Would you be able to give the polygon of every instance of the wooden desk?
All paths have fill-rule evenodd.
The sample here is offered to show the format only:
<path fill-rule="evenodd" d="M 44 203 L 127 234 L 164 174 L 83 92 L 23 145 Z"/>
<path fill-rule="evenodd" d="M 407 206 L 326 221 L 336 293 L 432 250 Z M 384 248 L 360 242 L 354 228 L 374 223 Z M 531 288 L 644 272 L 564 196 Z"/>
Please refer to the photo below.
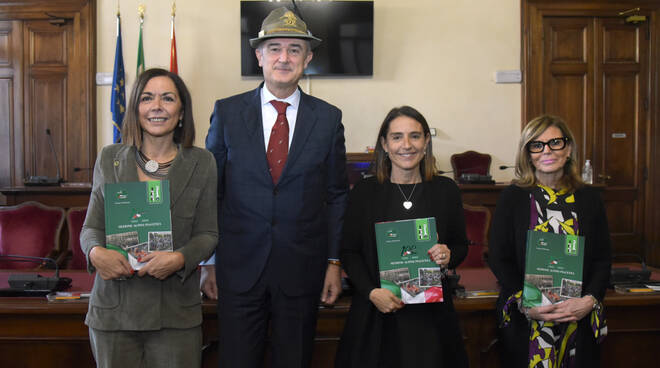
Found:
<path fill-rule="evenodd" d="M 91 188 L 87 187 L 71 187 L 61 186 L 43 187 L 36 186 L 32 187 L 20 187 L 0 188 L 0 191 L 6 198 L 7 205 L 16 205 L 28 201 L 37 201 L 47 205 L 65 208 L 86 206 L 88 205 Z M 488 207 L 493 214 L 500 192 L 510 184 L 507 183 L 498 183 L 493 185 L 489 184 L 458 184 L 462 194 L 463 203 L 473 205 L 479 205 Z"/>
<path fill-rule="evenodd" d="M 67 209 L 73 207 L 86 207 L 89 202 L 89 198 L 91 191 L 91 187 L 87 186 L 27 186 L 25 187 L 14 187 L 0 188 L 0 192 L 6 197 L 6 205 L 16 205 L 28 201 L 37 201 L 45 205 L 61 207 Z"/>
<path fill-rule="evenodd" d="M 87 301 L 49 303 L 43 298 L 0 298 L 0 367 L 94 367 L 94 361 L 89 346 L 88 331 L 84 323 L 87 306 Z M 660 344 L 660 294 L 646 295 L 626 295 L 608 291 L 605 301 L 606 315 L 609 327 L 609 334 L 603 345 L 603 367 L 650 367 L 657 360 L 655 350 Z M 472 367 L 499 367 L 494 310 L 495 297 L 478 299 L 453 299 L 461 321 L 466 347 Z M 350 305 L 350 297 L 342 297 L 334 308 L 320 308 L 312 367 L 332 367 L 337 346 Z M 215 344 L 218 328 L 215 302 L 205 301 L 202 306 L 204 318 L 203 327 L 205 345 L 209 344 L 203 355 L 205 367 L 217 368 L 217 348 Z M 461 283 L 468 285 L 468 289 L 481 289 L 495 284 L 492 276 L 487 269 L 463 269 Z M 74 290 L 89 290 L 93 278 L 82 271 L 63 271 L 62 276 L 72 277 Z M 0 287 L 6 287 L 7 271 L 0 271 Z"/>

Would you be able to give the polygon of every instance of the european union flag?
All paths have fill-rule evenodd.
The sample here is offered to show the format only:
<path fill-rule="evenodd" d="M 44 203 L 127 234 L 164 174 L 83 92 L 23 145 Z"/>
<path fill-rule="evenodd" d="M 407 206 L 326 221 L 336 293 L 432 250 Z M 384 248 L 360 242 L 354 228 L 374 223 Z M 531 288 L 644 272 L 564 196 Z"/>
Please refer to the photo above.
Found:
<path fill-rule="evenodd" d="M 118 144 L 121 140 L 121 128 L 126 108 L 125 85 L 125 78 L 122 48 L 121 34 L 120 17 L 118 13 L 117 18 L 117 39 L 114 65 L 113 78 L 111 101 L 111 108 L 113 123 L 113 142 Z"/>

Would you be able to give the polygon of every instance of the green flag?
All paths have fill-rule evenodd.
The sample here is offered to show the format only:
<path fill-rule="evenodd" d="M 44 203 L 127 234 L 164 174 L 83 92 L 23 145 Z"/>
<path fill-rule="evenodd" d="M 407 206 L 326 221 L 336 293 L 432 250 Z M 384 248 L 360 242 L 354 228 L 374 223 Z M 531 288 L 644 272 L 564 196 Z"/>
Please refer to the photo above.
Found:
<path fill-rule="evenodd" d="M 140 24 L 138 44 L 137 59 L 136 78 L 145 70 L 145 65 L 143 45 L 142 37 L 143 29 L 143 20 L 141 17 L 140 22 Z"/>

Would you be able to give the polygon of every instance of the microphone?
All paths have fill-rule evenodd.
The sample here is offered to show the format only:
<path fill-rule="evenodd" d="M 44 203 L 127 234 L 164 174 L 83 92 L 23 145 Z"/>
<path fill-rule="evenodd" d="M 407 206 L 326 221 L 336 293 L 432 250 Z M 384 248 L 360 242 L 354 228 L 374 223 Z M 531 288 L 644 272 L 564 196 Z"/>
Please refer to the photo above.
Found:
<path fill-rule="evenodd" d="M 24 179 L 24 185 L 28 186 L 37 185 L 48 186 L 59 185 L 62 181 L 57 153 L 55 150 L 50 130 L 49 128 L 46 128 L 46 133 L 50 148 L 56 163 L 56 177 L 52 178 L 45 176 L 29 176 Z"/>
<path fill-rule="evenodd" d="M 500 165 L 499 168 L 501 170 L 503 170 L 511 168 L 515 168 L 515 166 L 504 165 Z"/>
<path fill-rule="evenodd" d="M 469 172 L 478 169 L 483 169 L 483 165 L 478 167 L 461 168 L 457 170 L 460 175 L 458 175 L 458 182 L 464 184 L 494 184 L 495 182 L 490 175 L 485 175 Z M 440 170 L 437 172 L 441 174 L 452 173 L 456 171 L 454 170 L 448 171 Z"/>
<path fill-rule="evenodd" d="M 59 268 L 56 262 L 51 258 L 16 255 L 0 255 L 0 259 L 7 259 L 11 261 L 22 262 L 30 262 L 44 264 L 48 262 L 53 264 L 55 268 L 54 277 L 47 277 L 32 273 L 26 273 L 10 274 L 8 280 L 9 286 L 13 289 L 26 292 L 41 291 L 60 291 L 69 288 L 71 284 L 71 278 L 63 277 L 59 277 Z"/>
<path fill-rule="evenodd" d="M 50 130 L 49 128 L 46 128 L 46 132 L 48 140 L 51 150 L 52 153 L 56 163 L 56 175 L 57 183 L 61 182 L 62 181 L 61 176 L 59 162 L 56 150 L 55 150 Z"/>

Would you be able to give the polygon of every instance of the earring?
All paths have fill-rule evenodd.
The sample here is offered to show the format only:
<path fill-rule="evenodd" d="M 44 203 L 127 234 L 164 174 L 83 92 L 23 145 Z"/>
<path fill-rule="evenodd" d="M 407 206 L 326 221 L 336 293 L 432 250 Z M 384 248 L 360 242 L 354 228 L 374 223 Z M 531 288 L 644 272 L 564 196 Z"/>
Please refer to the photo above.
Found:
<path fill-rule="evenodd" d="M 180 118 L 179 120 L 178 127 L 181 128 L 182 126 L 182 122 L 183 118 Z"/>

